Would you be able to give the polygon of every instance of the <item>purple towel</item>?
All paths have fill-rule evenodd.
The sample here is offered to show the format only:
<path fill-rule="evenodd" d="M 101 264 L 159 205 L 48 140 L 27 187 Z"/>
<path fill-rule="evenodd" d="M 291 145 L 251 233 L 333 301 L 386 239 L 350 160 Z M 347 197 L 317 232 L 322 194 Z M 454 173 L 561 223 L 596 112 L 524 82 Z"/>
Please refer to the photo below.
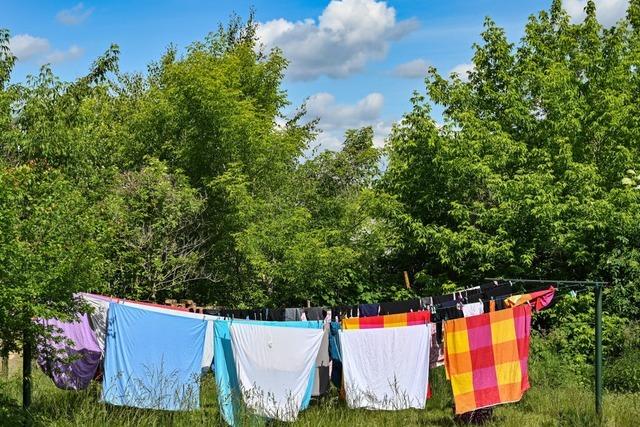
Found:
<path fill-rule="evenodd" d="M 52 378 L 58 388 L 77 390 L 87 388 L 90 382 L 94 377 L 101 359 L 102 354 L 95 335 L 91 328 L 86 314 L 78 315 L 76 322 L 63 322 L 53 319 L 39 321 L 45 326 L 52 327 L 52 334 L 57 340 L 51 339 L 46 343 L 38 345 L 38 364 L 45 373 Z"/>

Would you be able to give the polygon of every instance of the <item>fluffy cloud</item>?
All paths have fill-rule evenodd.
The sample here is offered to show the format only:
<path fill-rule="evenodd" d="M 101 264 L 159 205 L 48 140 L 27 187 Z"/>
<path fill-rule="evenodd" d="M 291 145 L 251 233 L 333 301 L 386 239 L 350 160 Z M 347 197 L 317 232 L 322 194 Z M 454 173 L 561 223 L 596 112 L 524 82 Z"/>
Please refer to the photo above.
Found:
<path fill-rule="evenodd" d="M 408 78 L 422 78 L 426 76 L 427 68 L 429 67 L 429 63 L 423 59 L 417 59 L 401 64 L 400 64 L 393 69 L 393 74 L 399 77 Z"/>
<path fill-rule="evenodd" d="M 617 21 L 625 16 L 629 2 L 628 0 L 595 0 L 596 10 L 596 16 L 600 23 L 605 26 L 611 26 L 615 25 Z M 563 0 L 563 5 L 567 12 L 571 17 L 573 22 L 582 22 L 585 17 L 584 9 L 588 0 Z"/>
<path fill-rule="evenodd" d="M 344 138 L 344 132 L 348 129 L 371 125 L 374 129 L 374 144 L 381 147 L 392 126 L 392 122 L 381 119 L 381 114 L 384 103 L 384 96 L 379 93 L 372 93 L 361 99 L 354 104 L 347 105 L 337 103 L 335 97 L 331 94 L 322 92 L 311 96 L 307 102 L 307 115 L 310 119 L 319 118 L 319 128 L 322 132 L 317 139 L 318 148 L 337 150 L 342 145 Z"/>
<path fill-rule="evenodd" d="M 83 55 L 84 50 L 76 45 L 72 45 L 68 50 L 52 50 L 51 44 L 47 39 L 26 34 L 22 34 L 11 37 L 9 41 L 9 50 L 17 57 L 18 61 L 23 62 L 34 60 L 41 64 L 48 63 L 58 63 L 79 58 Z"/>
<path fill-rule="evenodd" d="M 26 34 L 22 34 L 11 37 L 9 41 L 9 50 L 15 55 L 19 61 L 27 61 L 33 58 L 47 53 L 50 49 L 50 44 L 48 40 L 44 38 L 36 37 Z"/>
<path fill-rule="evenodd" d="M 82 2 L 69 9 L 63 10 L 57 13 L 56 18 L 59 22 L 65 25 L 77 25 L 81 23 L 87 19 L 93 12 L 94 8 L 87 9 Z"/>
<path fill-rule="evenodd" d="M 69 49 L 65 51 L 57 50 L 51 52 L 47 54 L 44 58 L 44 62 L 54 64 L 76 59 L 80 57 L 84 54 L 84 50 L 76 45 L 72 45 Z"/>
<path fill-rule="evenodd" d="M 399 39 L 417 27 L 417 21 L 412 19 L 401 21 L 396 21 L 396 11 L 383 1 L 369 0 L 332 0 L 323 11 L 316 23 L 314 19 L 292 22 L 281 18 L 260 24 L 258 30 L 258 37 L 267 49 L 279 46 L 290 61 L 288 77 L 295 80 L 309 80 L 325 75 L 335 78 L 342 78 L 361 71 L 369 61 L 386 58 L 390 42 Z"/>
<path fill-rule="evenodd" d="M 325 92 L 321 92 L 311 96 L 307 102 L 307 115 L 314 117 L 318 117 L 329 126 L 336 127 L 342 127 L 352 125 L 357 125 L 373 121 L 379 117 L 384 103 L 384 98 L 382 94 L 378 93 L 372 93 L 363 98 L 353 105 L 345 105 L 337 104 L 334 95 Z"/>
<path fill-rule="evenodd" d="M 458 65 L 454 66 L 450 72 L 450 73 L 454 73 L 458 75 L 462 81 L 468 81 L 469 79 L 468 73 L 474 70 L 474 65 L 470 63 L 463 63 Z"/>

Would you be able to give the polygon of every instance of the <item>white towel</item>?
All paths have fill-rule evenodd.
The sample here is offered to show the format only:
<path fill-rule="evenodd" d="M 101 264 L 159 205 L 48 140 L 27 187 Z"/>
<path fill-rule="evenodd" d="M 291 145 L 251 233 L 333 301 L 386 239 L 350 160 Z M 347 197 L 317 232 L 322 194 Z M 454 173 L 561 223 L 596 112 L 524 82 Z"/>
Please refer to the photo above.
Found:
<path fill-rule="evenodd" d="M 295 328 L 250 324 L 232 323 L 230 327 L 232 345 L 241 392 L 246 406 L 259 415 L 283 421 L 295 421 L 309 384 L 310 374 L 315 365 L 323 335 L 323 329 Z"/>
<path fill-rule="evenodd" d="M 352 408 L 380 409 L 385 410 L 398 410 L 410 408 L 424 408 L 426 404 L 429 368 L 429 354 L 431 339 L 431 324 L 391 328 L 343 330 L 339 332 L 342 355 L 344 383 L 348 406 Z"/>

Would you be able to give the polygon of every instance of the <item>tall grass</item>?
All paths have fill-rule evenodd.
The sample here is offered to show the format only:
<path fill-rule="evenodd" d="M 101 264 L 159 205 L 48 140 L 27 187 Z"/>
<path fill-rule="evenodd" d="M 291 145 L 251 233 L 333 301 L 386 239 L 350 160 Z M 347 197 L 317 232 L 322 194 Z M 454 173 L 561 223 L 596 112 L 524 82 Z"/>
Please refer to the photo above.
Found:
<path fill-rule="evenodd" d="M 219 413 L 214 379 L 210 374 L 203 378 L 201 392 L 201 409 L 187 412 L 156 411 L 106 405 L 100 402 L 100 385 L 95 383 L 87 390 L 78 392 L 59 390 L 40 370 L 34 370 L 33 403 L 30 414 L 24 414 L 20 408 L 21 385 L 19 376 L 14 372 L 8 380 L 0 380 L 0 426 L 21 425 L 25 417 L 29 416 L 34 425 L 51 426 L 198 426 L 203 425 L 212 426 L 225 425 Z M 532 387 L 521 402 L 496 407 L 491 421 L 486 425 L 523 427 L 534 426 L 595 426 L 599 424 L 594 412 L 593 392 L 589 386 L 581 383 L 552 355 L 532 359 L 530 370 Z M 334 390 L 326 396 L 314 401 L 307 410 L 301 412 L 297 421 L 292 424 L 273 422 L 268 425 L 323 426 L 453 426 L 458 425 L 454 417 L 450 384 L 445 380 L 443 370 L 439 368 L 430 372 L 433 395 L 425 410 L 381 411 L 355 410 L 349 409 Z M 640 425 L 640 394 L 606 393 L 604 403 L 605 412 L 602 425 L 623 427 Z M 265 420 L 245 414 L 241 418 L 242 425 L 251 426 L 265 425 Z"/>

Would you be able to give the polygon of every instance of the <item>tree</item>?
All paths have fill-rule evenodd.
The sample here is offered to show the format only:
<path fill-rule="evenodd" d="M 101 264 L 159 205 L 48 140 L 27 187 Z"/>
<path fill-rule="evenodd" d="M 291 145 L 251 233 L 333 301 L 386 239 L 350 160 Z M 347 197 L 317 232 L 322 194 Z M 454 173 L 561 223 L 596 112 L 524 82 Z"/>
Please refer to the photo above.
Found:
<path fill-rule="evenodd" d="M 473 284 L 488 276 L 608 280 L 616 286 L 607 291 L 605 305 L 611 314 L 637 319 L 640 299 L 640 231 L 640 193 L 629 180 L 640 162 L 640 132 L 638 95 L 640 87 L 638 75 L 639 45 L 638 27 L 634 23 L 638 2 L 631 2 L 629 17 L 610 29 L 603 29 L 596 20 L 594 3 L 588 1 L 584 23 L 571 24 L 559 1 L 554 1 L 551 9 L 530 17 L 519 45 L 510 44 L 503 30 L 487 18 L 481 44 L 475 45 L 474 67 L 467 80 L 455 75 L 445 78 L 432 68 L 426 77 L 426 95 L 417 94 L 412 98 L 413 107 L 390 137 L 389 164 L 381 186 L 403 204 L 403 210 L 395 214 L 395 222 L 404 235 L 396 263 L 412 271 L 422 287 L 436 291 L 449 282 L 459 286 Z M 443 125 L 437 125 L 431 115 L 430 102 L 443 106 Z"/>
<path fill-rule="evenodd" d="M 0 240 L 0 343 L 2 353 L 16 350 L 22 342 L 32 343 L 45 332 L 39 324 L 32 321 L 36 318 L 53 318 L 68 319 L 82 308 L 73 298 L 73 294 L 100 285 L 104 261 L 92 237 L 95 230 L 96 222 L 90 206 L 80 192 L 57 171 L 38 165 L 22 165 L 15 167 L 5 167 L 0 170 L 0 226 L 2 230 Z"/>
<path fill-rule="evenodd" d="M 186 177 L 177 171 L 172 174 L 164 163 L 151 157 L 142 169 L 135 171 L 124 171 L 115 180 L 107 198 L 100 205 L 103 218 L 110 225 L 104 238 L 108 253 L 108 257 L 111 273 L 107 280 L 110 294 L 127 296 L 131 298 L 156 300 L 184 292 L 187 285 L 196 280 L 211 280 L 210 273 L 205 270 L 203 263 L 207 238 L 201 231 L 204 200 L 195 189 L 189 186 Z"/>
<path fill-rule="evenodd" d="M 396 297 L 397 287 L 380 287 L 380 273 L 377 262 L 393 244 L 393 237 L 386 222 L 375 219 L 376 208 L 386 199 L 375 194 L 372 187 L 374 179 L 379 175 L 380 150 L 373 148 L 373 133 L 371 127 L 347 131 L 342 151 L 326 151 L 300 165 L 280 192 L 261 204 L 245 196 L 241 186 L 234 199 L 240 203 L 237 211 L 249 216 L 247 227 L 235 235 L 238 248 L 257 277 L 258 303 L 279 305 L 290 304 L 304 304 L 306 300 L 319 305 Z"/>
<path fill-rule="evenodd" d="M 288 104 L 285 92 L 280 87 L 286 62 L 278 50 L 267 53 L 260 51 L 255 35 L 255 24 L 251 15 L 245 24 L 234 16 L 228 26 L 191 45 L 182 57 L 171 47 L 158 63 L 151 65 L 148 77 L 130 78 L 123 86 L 122 92 L 130 115 L 127 119 L 128 134 L 132 136 L 126 147 L 128 161 L 137 168 L 146 156 L 155 157 L 166 163 L 171 170 L 181 170 L 189 179 L 189 184 L 198 190 L 205 202 L 200 229 L 208 242 L 202 248 L 206 254 L 207 277 L 211 279 L 193 283 L 190 290 L 194 299 L 221 304 L 238 304 L 247 298 L 256 282 L 255 277 L 236 245 L 234 236 L 247 227 L 250 216 L 237 209 L 257 210 L 285 186 L 313 132 L 313 124 L 300 124 L 302 111 L 290 119 L 283 119 L 281 109 Z M 235 197 L 245 197 L 252 202 L 239 208 Z"/>

